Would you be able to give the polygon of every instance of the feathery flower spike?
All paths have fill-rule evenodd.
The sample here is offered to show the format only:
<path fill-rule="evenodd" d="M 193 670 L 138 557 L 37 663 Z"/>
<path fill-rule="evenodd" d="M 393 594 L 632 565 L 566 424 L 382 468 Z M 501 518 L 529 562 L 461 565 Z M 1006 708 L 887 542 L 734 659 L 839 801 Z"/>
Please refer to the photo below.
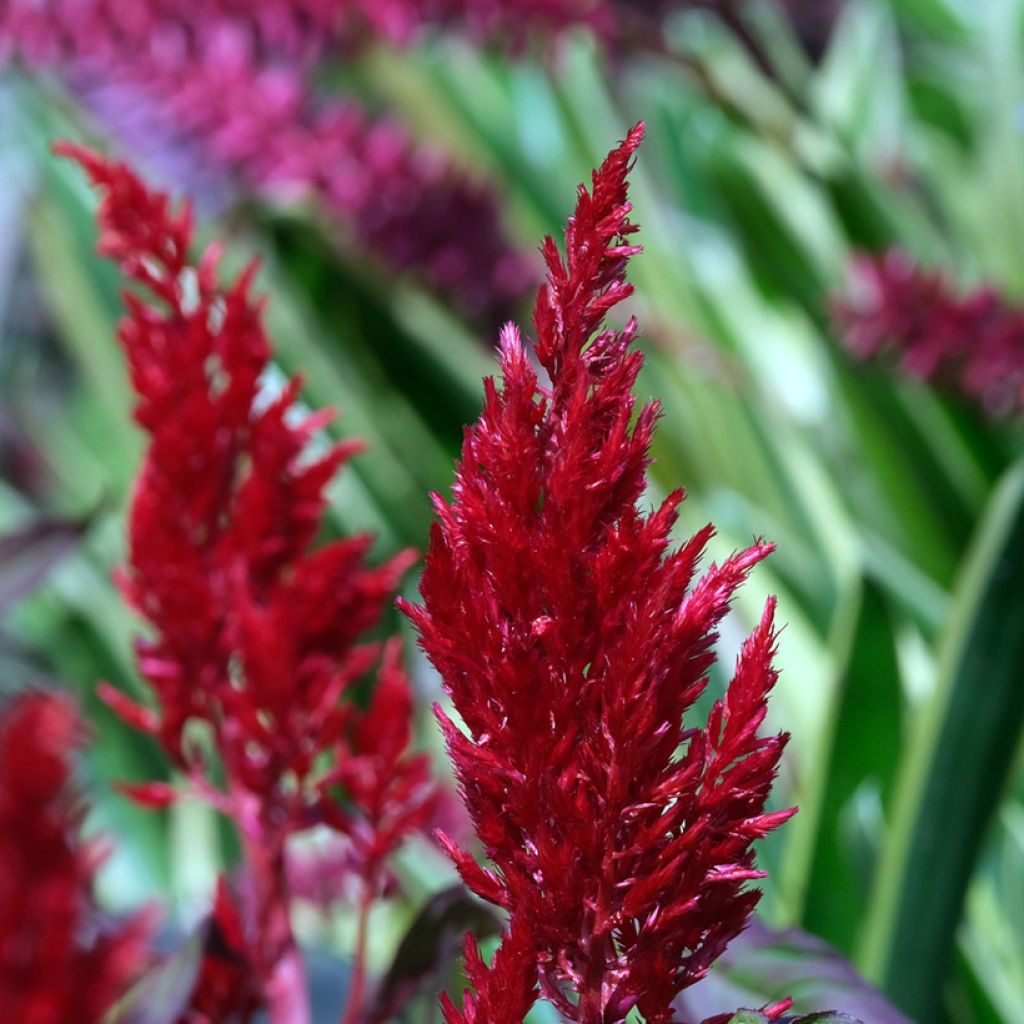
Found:
<path fill-rule="evenodd" d="M 302 972 L 290 927 L 284 853 L 288 835 L 322 822 L 348 834 L 364 853 L 366 892 L 376 894 L 385 857 L 431 812 L 432 789 L 425 757 L 408 754 L 411 698 L 396 646 L 364 642 L 414 556 L 408 551 L 375 570 L 363 565 L 370 538 L 363 535 L 314 546 L 326 502 L 325 488 L 340 466 L 362 445 L 346 441 L 313 458 L 307 445 L 330 415 L 297 416 L 298 379 L 270 399 L 260 393 L 271 350 L 262 323 L 262 303 L 250 295 L 255 263 L 226 288 L 217 282 L 218 247 L 211 245 L 196 263 L 189 258 L 192 230 L 189 209 L 173 212 L 165 194 L 150 191 L 129 167 L 65 143 L 57 151 L 77 159 L 103 194 L 99 212 L 101 253 L 116 261 L 136 289 L 123 297 L 128 313 L 119 330 L 137 400 L 135 416 L 151 438 L 129 513 L 129 562 L 119 581 L 126 600 L 151 625 L 151 637 L 137 641 L 138 668 L 156 696 L 157 709 L 137 705 L 108 685 L 100 693 L 128 724 L 154 736 L 196 792 L 234 819 L 240 831 L 249 876 L 242 916 L 248 953 L 260 975 L 274 1024 L 300 1024 L 309 1018 Z M 227 779 L 220 789 L 188 726 L 205 722 Z M 369 709 L 361 712 L 347 691 L 377 666 L 380 680 Z M 161 805 L 177 792 L 164 782 L 124 788 L 144 804 Z M 337 787 L 344 789 L 344 806 L 332 796 Z"/>
<path fill-rule="evenodd" d="M 760 877 L 750 845 L 794 813 L 764 810 L 786 735 L 758 735 L 774 681 L 774 599 L 743 648 L 731 683 L 703 726 L 683 721 L 706 684 L 719 624 L 734 592 L 772 547 L 760 542 L 697 575 L 698 562 L 714 528 L 707 526 L 675 551 L 669 538 L 683 494 L 677 490 L 649 515 L 639 510 L 658 406 L 635 407 L 633 388 L 644 357 L 632 347 L 636 321 L 619 331 L 603 326 L 607 313 L 632 293 L 624 277 L 636 227 L 628 220 L 627 175 L 644 129 L 635 127 L 595 174 L 591 192 L 582 187 L 566 232 L 565 258 L 550 237 L 542 246 L 548 272 L 535 306 L 536 356 L 551 383 L 542 384 L 513 324 L 503 330 L 500 354 L 502 388 L 486 380 L 483 413 L 466 434 L 450 502 L 435 496 L 437 511 L 421 586 L 422 606 L 403 604 L 465 727 L 436 710 L 469 812 L 493 869 L 482 867 L 453 843 L 447 844 L 467 886 L 510 913 L 510 930 L 489 971 L 470 945 L 466 968 L 475 990 L 461 1011 L 445 1002 L 447 1024 L 517 1023 L 541 990 L 567 1019 L 587 1024 L 616 1024 L 636 1007 L 646 1022 L 669 1022 L 673 997 L 700 978 L 746 922 L 760 895 L 745 884 Z"/>

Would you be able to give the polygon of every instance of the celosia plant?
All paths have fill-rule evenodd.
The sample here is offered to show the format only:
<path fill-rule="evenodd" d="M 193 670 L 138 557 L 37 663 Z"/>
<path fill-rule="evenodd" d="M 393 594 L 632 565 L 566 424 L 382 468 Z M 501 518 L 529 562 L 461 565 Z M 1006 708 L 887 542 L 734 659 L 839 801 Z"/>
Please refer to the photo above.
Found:
<path fill-rule="evenodd" d="M 242 4 L 229 0 L 207 3 L 145 0 L 129 5 L 109 0 L 85 0 L 70 4 L 57 0 L 14 0 L 0 7 L 0 65 L 13 56 L 34 71 L 54 73 L 109 131 L 180 186 L 186 178 L 195 192 L 222 198 L 238 191 L 276 199 L 311 199 L 327 212 L 343 234 L 389 269 L 415 273 L 470 314 L 491 320 L 507 314 L 529 287 L 531 268 L 504 234 L 494 198 L 486 188 L 459 172 L 437 147 L 418 143 L 399 119 L 374 115 L 352 96 L 327 94 L 316 82 L 324 59 L 365 26 L 384 11 L 379 4 L 298 3 L 287 0 Z"/>
<path fill-rule="evenodd" d="M 351 95 L 330 94 L 322 86 L 324 65 L 332 59 L 346 60 L 369 40 L 402 46 L 438 30 L 514 47 L 531 38 L 552 39 L 568 28 L 587 29 L 613 44 L 615 53 L 653 49 L 661 56 L 676 52 L 663 39 L 663 20 L 673 10 L 691 7 L 716 9 L 764 63 L 762 54 L 731 2 L 678 0 L 638 4 L 623 0 L 261 0 L 249 4 L 238 0 L 9 0 L 0 6 L 0 68 L 13 55 L 33 71 L 55 74 L 108 133 L 176 185 L 220 204 L 240 193 L 278 200 L 312 199 L 362 254 L 371 254 L 387 269 L 413 273 L 472 317 L 495 324 L 514 310 L 533 282 L 532 268 L 505 233 L 495 195 L 481 183 L 470 179 L 436 146 L 417 141 L 414 130 L 397 118 L 377 115 Z M 797 14 L 802 5 L 791 1 L 785 7 Z"/>
<path fill-rule="evenodd" d="M 262 325 L 262 304 L 250 294 L 254 264 L 227 288 L 217 281 L 218 247 L 210 247 L 197 262 L 189 258 L 192 230 L 188 210 L 173 212 L 165 195 L 150 191 L 128 167 L 67 144 L 60 151 L 77 159 L 102 191 L 99 250 L 118 264 L 137 290 L 125 295 L 128 313 L 119 330 L 137 397 L 136 419 L 151 439 L 136 486 L 129 521 L 129 560 L 119 582 L 127 601 L 152 627 L 137 645 L 139 670 L 151 687 L 158 707 L 141 707 L 108 685 L 101 694 L 125 721 L 155 738 L 194 791 L 236 821 L 246 856 L 240 936 L 275 1024 L 308 1021 L 307 993 L 290 925 L 284 857 L 288 836 L 322 822 L 345 834 L 359 853 L 363 878 L 362 919 L 381 884 L 384 858 L 430 814 L 432 791 L 426 758 L 408 754 L 411 699 L 396 647 L 364 642 L 413 556 L 406 552 L 376 570 L 363 565 L 370 538 L 359 536 L 314 546 L 331 477 L 360 445 L 349 441 L 312 458 L 307 445 L 329 415 L 301 416 L 295 406 L 300 384 L 294 379 L 275 397 L 260 390 L 271 350 Z M 149 783 L 125 788 L 140 802 L 161 806 L 178 795 L 167 783 Z M 352 700 L 351 687 L 377 667 L 378 684 L 366 711 Z M 217 754 L 225 782 L 219 786 L 210 753 Z M 226 889 L 221 895 L 219 919 L 228 919 Z M 252 994 L 239 984 L 240 998 L 251 1004 Z"/>
<path fill-rule="evenodd" d="M 686 720 L 707 682 L 717 630 L 735 590 L 772 547 L 760 542 L 697 575 L 697 566 L 714 529 L 708 525 L 674 551 L 669 540 L 684 493 L 675 491 L 648 515 L 640 507 L 658 410 L 654 402 L 635 409 L 634 387 L 644 356 L 634 348 L 635 319 L 619 332 L 603 325 L 608 312 L 632 293 L 624 278 L 636 227 L 628 220 L 627 175 L 644 127 L 638 124 L 595 174 L 591 193 L 581 188 L 562 256 L 551 237 L 542 246 L 548 274 L 536 300 L 534 353 L 548 380 L 543 383 L 512 324 L 500 338 L 501 389 L 488 379 L 482 416 L 467 432 L 451 501 L 440 498 L 421 585 L 422 606 L 405 606 L 465 728 L 437 709 L 468 810 L 493 869 L 479 866 L 466 851 L 447 844 L 468 887 L 510 914 L 509 930 L 489 969 L 467 939 L 466 970 L 473 988 L 460 1011 L 446 998 L 447 1024 L 519 1024 L 541 991 L 567 1019 L 585 1024 L 615 1024 L 636 1008 L 647 1022 L 668 1023 L 676 994 L 702 977 L 730 940 L 742 930 L 760 895 L 746 883 L 759 877 L 751 845 L 794 813 L 764 810 L 786 735 L 759 736 L 773 683 L 774 599 L 742 649 L 732 681 L 703 724 Z"/>
<path fill-rule="evenodd" d="M 73 784 L 74 758 L 85 735 L 75 708 L 67 697 L 33 691 L 18 696 L 0 711 L 0 910 L 0 1004 L 4 1020 L 24 1024 L 98 1024 L 144 966 L 148 955 L 148 915 L 144 913 L 117 927 L 104 926 L 89 893 L 100 858 L 100 848 L 79 838 L 83 807 Z"/>
<path fill-rule="evenodd" d="M 1024 407 L 1024 310 L 1003 298 L 994 287 L 984 286 L 960 294 L 942 272 L 921 269 L 901 250 L 891 250 L 879 256 L 860 255 L 853 263 L 848 290 L 832 302 L 837 329 L 850 352 L 861 361 L 892 356 L 904 372 L 958 391 L 982 406 L 986 413 L 996 417 L 1019 414 Z"/>

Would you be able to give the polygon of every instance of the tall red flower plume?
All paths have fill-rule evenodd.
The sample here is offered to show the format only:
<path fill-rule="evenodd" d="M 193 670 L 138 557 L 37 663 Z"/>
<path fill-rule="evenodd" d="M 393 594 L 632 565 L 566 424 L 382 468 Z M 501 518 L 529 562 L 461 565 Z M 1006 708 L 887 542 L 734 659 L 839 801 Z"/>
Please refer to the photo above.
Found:
<path fill-rule="evenodd" d="M 900 250 L 891 250 L 879 256 L 859 255 L 852 265 L 848 290 L 833 301 L 833 318 L 847 348 L 859 359 L 868 360 L 892 356 L 905 373 L 958 391 L 979 404 L 992 417 L 1019 415 L 1024 408 L 1024 310 L 1003 298 L 993 287 L 984 286 L 960 294 L 943 273 L 922 269 Z"/>
<path fill-rule="evenodd" d="M 78 838 L 83 810 L 72 785 L 73 759 L 84 736 L 76 711 L 69 699 L 40 692 L 21 695 L 0 712 L 0 903 L 0 1001 L 4 1019 L 21 1024 L 98 1024 L 143 967 L 148 954 L 146 914 L 140 916 L 114 930 L 102 927 L 89 891 L 98 862 L 97 850 Z"/>
<path fill-rule="evenodd" d="M 301 382 L 293 380 L 275 397 L 261 390 L 271 351 L 262 323 L 262 304 L 250 295 L 254 264 L 227 288 L 217 282 L 218 247 L 212 245 L 196 263 L 188 257 L 192 231 L 188 209 L 173 213 L 165 194 L 150 191 L 130 169 L 76 146 L 62 145 L 59 151 L 78 160 L 101 191 L 99 251 L 117 262 L 137 290 L 124 295 L 128 313 L 119 330 L 137 397 L 136 419 L 151 438 L 129 513 L 129 562 L 119 581 L 127 601 L 151 625 L 150 636 L 137 642 L 138 668 L 156 696 L 156 709 L 137 705 L 108 685 L 101 694 L 128 723 L 154 736 L 195 791 L 238 822 L 252 897 L 243 915 L 253 962 L 262 975 L 274 1022 L 306 1020 L 302 987 L 289 922 L 283 845 L 290 834 L 322 822 L 348 833 L 366 849 L 366 889 L 376 892 L 383 860 L 430 813 L 431 787 L 425 758 L 408 754 L 411 698 L 394 644 L 381 659 L 381 645 L 361 639 L 378 621 L 412 555 L 406 552 L 376 570 L 363 565 L 370 538 L 362 535 L 315 546 L 331 477 L 360 445 L 343 442 L 314 457 L 308 443 L 330 416 L 300 414 L 295 404 Z M 379 665 L 379 685 L 366 712 L 351 699 L 350 688 Z M 191 730 L 202 722 L 224 767 L 222 787 Z M 161 804 L 175 796 L 172 787 L 158 783 L 125 788 L 144 803 Z M 343 805 L 333 796 L 338 784 L 345 789 Z"/>
<path fill-rule="evenodd" d="M 482 417 L 467 430 L 451 501 L 435 497 L 437 512 L 421 586 L 422 606 L 405 606 L 465 728 L 437 711 L 475 829 L 495 869 L 484 868 L 451 843 L 451 853 L 470 889 L 511 914 L 511 931 L 489 972 L 471 950 L 467 968 L 476 991 L 461 1012 L 447 1004 L 448 1024 L 518 1021 L 535 997 L 533 978 L 566 1018 L 590 1024 L 619 1022 L 636 1006 L 646 1022 L 668 1022 L 674 995 L 700 978 L 745 923 L 760 895 L 745 884 L 759 877 L 750 845 L 794 812 L 764 810 L 786 736 L 758 736 L 773 683 L 773 599 L 742 651 L 732 683 L 703 726 L 683 719 L 706 686 L 717 631 L 734 591 L 772 547 L 760 542 L 697 575 L 698 562 L 714 528 L 707 526 L 676 550 L 669 547 L 682 493 L 678 490 L 648 515 L 639 509 L 658 408 L 653 402 L 635 411 L 634 385 L 644 357 L 634 349 L 635 319 L 620 332 L 603 326 L 607 312 L 631 294 L 624 271 L 634 253 L 626 177 L 644 128 L 638 124 L 595 174 L 591 193 L 581 187 L 562 257 L 551 237 L 542 246 L 549 273 L 535 304 L 536 357 L 551 383 L 542 383 L 512 324 L 501 335 L 502 388 L 487 380 Z"/>

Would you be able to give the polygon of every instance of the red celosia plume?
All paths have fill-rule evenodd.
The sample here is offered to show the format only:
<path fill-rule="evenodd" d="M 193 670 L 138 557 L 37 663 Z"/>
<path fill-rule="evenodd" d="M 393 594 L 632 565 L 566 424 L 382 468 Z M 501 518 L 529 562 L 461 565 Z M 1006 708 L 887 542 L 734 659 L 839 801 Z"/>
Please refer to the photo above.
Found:
<path fill-rule="evenodd" d="M 511 324 L 501 335 L 502 388 L 487 380 L 481 419 L 467 430 L 451 501 L 435 498 L 437 512 L 421 586 L 422 606 L 405 606 L 465 728 L 437 710 L 465 800 L 493 871 L 450 843 L 451 853 L 470 889 L 510 912 L 511 928 L 489 971 L 471 947 L 466 966 L 474 989 L 461 1012 L 446 1003 L 448 1024 L 517 1023 L 536 997 L 535 980 L 566 1018 L 590 1024 L 621 1022 L 635 1006 L 647 1022 L 668 1022 L 677 993 L 700 978 L 745 923 L 760 895 L 745 883 L 760 876 L 750 844 L 789 818 L 793 810 L 764 811 L 786 736 L 759 736 L 774 679 L 774 599 L 741 652 L 732 682 L 703 725 L 683 720 L 706 685 L 719 624 L 735 590 L 772 547 L 761 542 L 698 574 L 698 563 L 714 529 L 708 525 L 674 551 L 669 539 L 683 494 L 676 491 L 649 515 L 640 510 L 658 406 L 635 408 L 634 385 L 644 357 L 634 349 L 635 319 L 618 332 L 603 325 L 608 312 L 632 293 L 624 272 L 634 253 L 626 177 L 644 128 L 638 124 L 595 174 L 591 193 L 582 188 L 566 234 L 565 258 L 549 237 L 542 248 L 549 273 L 535 307 L 536 356 L 549 381 L 543 383 Z"/>
<path fill-rule="evenodd" d="M 528 931 L 529 925 L 525 916 L 514 916 L 490 967 L 483 961 L 472 934 L 466 933 L 464 944 L 464 968 L 473 989 L 465 993 L 461 1010 L 457 1008 L 446 992 L 441 994 L 441 1005 L 447 1024 L 520 1024 L 536 1000 L 537 970 L 534 953 L 535 945 Z"/>
<path fill-rule="evenodd" d="M 378 621 L 412 555 L 408 552 L 373 570 L 363 564 L 371 539 L 363 535 L 314 546 L 326 502 L 325 487 L 359 444 L 341 443 L 314 457 L 307 451 L 313 435 L 330 417 L 300 414 L 295 405 L 300 383 L 294 379 L 276 396 L 263 389 L 271 349 L 262 324 L 262 304 L 250 295 L 254 264 L 226 288 L 218 282 L 216 245 L 195 262 L 188 256 L 192 232 L 188 209 L 174 213 L 165 195 L 150 191 L 128 167 L 65 144 L 59 151 L 78 159 L 102 193 L 99 251 L 117 262 L 137 290 L 124 295 L 128 313 L 119 330 L 137 397 L 136 419 L 151 438 L 133 498 L 129 523 L 129 560 L 120 580 L 127 601 L 151 625 L 150 637 L 137 642 L 138 666 L 156 698 L 156 708 L 142 707 L 107 685 L 102 696 L 128 723 L 154 736 L 196 792 L 233 818 L 240 828 L 249 875 L 245 927 L 253 961 L 264 980 L 274 1022 L 302 1022 L 305 1011 L 285 1005 L 298 991 L 295 963 L 284 964 L 292 948 L 283 848 L 288 835 L 321 822 L 341 830 L 363 849 L 367 892 L 376 892 L 384 858 L 430 814 L 431 788 L 426 758 L 408 754 L 411 697 L 396 649 L 361 639 Z M 202 722 L 223 765 L 226 783 L 216 787 L 206 752 L 191 727 Z M 144 803 L 161 804 L 175 796 L 173 787 L 157 783 L 125 788 Z M 379 666 L 378 686 L 365 712 L 352 698 L 351 687 Z M 279 966 L 287 974 L 276 1010 L 274 990 Z"/>
<path fill-rule="evenodd" d="M 942 273 L 921 268 L 900 250 L 891 250 L 879 256 L 860 255 L 853 264 L 849 289 L 833 302 L 833 317 L 847 347 L 859 359 L 868 360 L 892 354 L 906 373 L 953 388 L 978 402 L 990 416 L 1018 415 L 1024 407 L 1024 310 L 1003 298 L 994 288 L 985 286 L 960 294 Z"/>
<path fill-rule="evenodd" d="M 67 698 L 35 691 L 17 697 L 0 712 L 0 906 L 0 1001 L 4 1020 L 26 1024 L 98 1024 L 142 969 L 148 956 L 147 915 L 140 916 L 114 930 L 102 926 L 90 892 L 99 852 L 78 838 L 82 809 L 72 785 L 73 759 L 84 737 L 76 710 Z"/>

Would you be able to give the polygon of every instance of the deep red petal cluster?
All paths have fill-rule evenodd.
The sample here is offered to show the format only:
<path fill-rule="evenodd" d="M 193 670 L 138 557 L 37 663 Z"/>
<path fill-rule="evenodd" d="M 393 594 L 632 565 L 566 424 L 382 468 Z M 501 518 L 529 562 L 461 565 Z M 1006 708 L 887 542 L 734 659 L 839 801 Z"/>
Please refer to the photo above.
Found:
<path fill-rule="evenodd" d="M 227 288 L 217 281 L 218 250 L 212 246 L 195 265 L 190 260 L 191 226 L 187 208 L 175 214 L 163 194 L 151 192 L 127 167 L 69 145 L 61 150 L 77 158 L 102 190 L 99 249 L 152 298 L 126 293 L 128 313 L 119 330 L 137 397 L 136 418 L 151 439 L 134 492 L 129 525 L 129 563 L 119 580 L 128 602 L 154 627 L 152 637 L 138 642 L 139 668 L 158 698 L 159 712 L 132 720 L 150 725 L 180 769 L 192 774 L 200 765 L 185 743 L 186 724 L 197 718 L 210 725 L 233 780 L 247 791 L 271 799 L 298 821 L 307 809 L 305 783 L 320 756 L 340 742 L 356 709 L 339 698 L 378 660 L 377 646 L 358 642 L 364 631 L 376 624 L 412 554 L 407 553 L 376 569 L 365 568 L 366 535 L 312 546 L 326 504 L 325 485 L 359 445 L 341 443 L 314 457 L 307 455 L 312 434 L 326 422 L 322 415 L 298 415 L 296 379 L 272 397 L 262 389 L 271 349 L 262 325 L 262 305 L 250 295 L 254 264 Z"/>
<path fill-rule="evenodd" d="M 383 17 L 376 4 L 301 3 L 282 0 L 260 3 L 149 0 L 128 5 L 117 1 L 14 0 L 0 11 L 0 53 L 11 50 L 33 68 L 55 72 L 123 143 L 179 185 L 186 177 L 199 195 L 243 191 L 273 198 L 311 199 L 321 204 L 355 245 L 394 270 L 415 272 L 471 314 L 493 319 L 506 314 L 525 292 L 532 278 L 528 262 L 507 240 L 491 192 L 455 170 L 442 152 L 416 142 L 401 122 L 372 114 L 353 98 L 328 95 L 316 84 L 320 59 L 340 42 L 336 37 L 346 25 L 363 24 L 355 7 Z"/>
<path fill-rule="evenodd" d="M 955 389 L 980 404 L 991 417 L 1018 415 L 1024 408 L 1024 309 L 1010 303 L 993 287 L 983 286 L 961 293 L 943 273 L 918 267 L 904 252 L 895 249 L 878 256 L 862 254 L 853 261 L 848 290 L 833 301 L 833 318 L 844 342 L 853 355 L 863 361 L 893 355 L 905 373 Z"/>
<path fill-rule="evenodd" d="M 362 874 L 374 887 L 387 882 L 384 861 L 409 833 L 425 827 L 436 811 L 436 793 L 432 787 L 429 757 L 425 754 L 409 756 L 413 711 L 411 687 L 400 662 L 399 645 L 394 639 L 388 643 L 368 708 L 359 718 L 352 720 L 338 751 L 338 765 L 320 784 L 326 790 L 337 784 L 360 811 L 359 817 L 348 816 L 334 801 L 324 799 L 328 822 L 349 836 Z"/>
<path fill-rule="evenodd" d="M 467 933 L 464 943 L 464 967 L 471 989 L 464 994 L 462 1008 L 457 1008 L 446 992 L 441 994 L 441 1003 L 445 1024 L 520 1024 L 536 1000 L 537 971 L 534 955 L 534 943 L 528 931 L 529 925 L 524 917 L 514 917 L 509 931 L 505 934 L 490 966 L 485 963 L 471 934 Z"/>
<path fill-rule="evenodd" d="M 82 812 L 72 781 L 73 759 L 82 742 L 82 730 L 75 707 L 66 697 L 34 691 L 17 697 L 0 712 L 0 907 L 0 1001 L 4 1019 L 24 1024 L 97 1024 L 145 965 L 148 947 L 145 915 L 113 929 L 103 927 L 89 893 L 98 863 L 98 850 L 78 838 Z"/>
<path fill-rule="evenodd" d="M 542 248 L 549 272 L 535 308 L 536 356 L 548 380 L 543 382 L 511 325 L 502 333 L 502 388 L 487 380 L 483 413 L 466 434 L 451 501 L 435 498 L 437 512 L 421 586 L 423 606 L 405 606 L 465 728 L 437 711 L 468 808 L 493 871 L 450 844 L 452 855 L 470 889 L 510 911 L 515 944 L 491 974 L 469 967 L 479 994 L 466 1012 L 472 1022 L 522 1019 L 501 1009 L 490 989 L 516 990 L 515 963 L 526 980 L 538 969 L 543 991 L 569 1019 L 591 1024 L 621 1022 L 635 1006 L 649 1023 L 669 1021 L 673 996 L 700 977 L 744 925 L 760 894 L 746 885 L 760 876 L 750 845 L 792 814 L 764 810 L 786 736 L 759 736 L 774 672 L 773 599 L 743 649 L 731 684 L 703 726 L 684 719 L 706 686 L 719 624 L 736 589 L 772 547 L 761 542 L 698 574 L 698 564 L 714 529 L 708 525 L 675 550 L 669 541 L 683 493 L 674 493 L 649 515 L 640 510 L 657 405 L 636 406 L 633 390 L 643 357 L 633 346 L 635 319 L 619 331 L 604 326 L 606 314 L 631 294 L 624 271 L 634 253 L 626 177 L 644 129 L 641 124 L 613 151 L 580 196 L 567 230 L 565 258 L 550 237 Z"/>
<path fill-rule="evenodd" d="M 62 145 L 59 151 L 78 160 L 101 192 L 99 251 L 116 262 L 135 288 L 124 296 L 128 314 L 118 329 L 137 399 L 136 419 L 150 437 L 129 515 L 129 558 L 119 581 L 126 599 L 152 628 L 137 644 L 139 670 L 152 689 L 157 707 L 141 707 L 107 685 L 100 693 L 127 723 L 156 737 L 196 793 L 235 819 L 242 836 L 250 894 L 243 921 L 251 957 L 267 982 L 291 946 L 284 845 L 290 834 L 322 822 L 356 836 L 374 855 L 365 861 L 370 874 L 431 811 L 432 787 L 426 760 L 409 754 L 411 695 L 396 645 L 367 642 L 363 634 L 377 624 L 413 554 L 406 552 L 378 568 L 366 567 L 367 535 L 316 544 L 331 478 L 360 445 L 344 442 L 314 453 L 314 435 L 329 417 L 299 409 L 297 379 L 273 392 L 267 372 L 271 351 L 262 323 L 263 304 L 250 293 L 255 264 L 227 286 L 219 283 L 217 245 L 192 260 L 189 209 L 173 210 L 165 194 L 149 190 L 130 168 L 76 146 Z M 164 782 L 126 788 L 148 806 L 162 806 L 175 795 Z M 362 710 L 352 688 L 374 672 L 378 682 L 369 709 Z M 223 768 L 224 784 L 193 735 L 200 722 Z"/>
<path fill-rule="evenodd" d="M 198 974 L 189 1003 L 176 1024 L 249 1024 L 263 1007 L 263 995 L 256 981 L 258 975 L 242 919 L 226 883 L 222 878 L 218 886 L 213 912 L 204 932 Z"/>

